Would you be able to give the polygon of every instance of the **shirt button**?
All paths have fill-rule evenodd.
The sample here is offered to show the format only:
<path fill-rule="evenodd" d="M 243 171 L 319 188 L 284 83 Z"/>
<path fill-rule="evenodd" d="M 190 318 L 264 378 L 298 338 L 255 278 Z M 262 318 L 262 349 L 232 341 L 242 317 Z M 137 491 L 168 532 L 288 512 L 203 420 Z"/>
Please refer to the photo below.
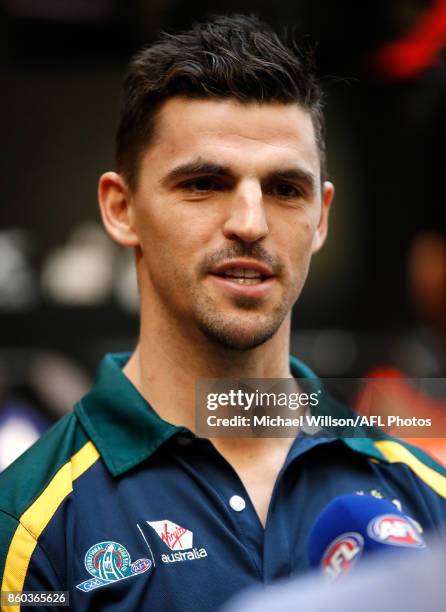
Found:
<path fill-rule="evenodd" d="M 241 497 L 237 495 L 234 495 L 230 498 L 229 503 L 232 509 L 238 512 L 239 512 L 245 509 L 246 505 L 246 504 L 245 500 Z"/>

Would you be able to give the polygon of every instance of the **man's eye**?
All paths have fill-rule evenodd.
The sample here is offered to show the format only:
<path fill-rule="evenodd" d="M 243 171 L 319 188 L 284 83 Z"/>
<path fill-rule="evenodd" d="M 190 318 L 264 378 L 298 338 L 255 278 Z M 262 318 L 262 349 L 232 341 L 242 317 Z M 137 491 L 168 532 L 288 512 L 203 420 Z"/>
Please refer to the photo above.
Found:
<path fill-rule="evenodd" d="M 274 195 L 281 197 L 286 197 L 290 198 L 297 197 L 301 196 L 301 192 L 294 186 L 287 183 L 279 183 L 271 188 L 270 192 Z"/>
<path fill-rule="evenodd" d="M 209 177 L 203 177 L 201 178 L 195 179 L 187 182 L 183 184 L 183 187 L 194 191 L 212 191 L 221 190 L 222 186 L 216 181 Z"/>

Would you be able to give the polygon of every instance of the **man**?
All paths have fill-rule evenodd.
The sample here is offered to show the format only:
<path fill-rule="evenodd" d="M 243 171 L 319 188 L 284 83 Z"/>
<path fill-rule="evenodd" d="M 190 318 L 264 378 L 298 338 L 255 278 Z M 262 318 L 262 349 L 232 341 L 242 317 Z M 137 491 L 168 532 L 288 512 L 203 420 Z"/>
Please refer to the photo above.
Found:
<path fill-rule="evenodd" d="M 117 172 L 106 172 L 99 181 L 99 201 L 105 228 L 119 244 L 134 249 L 140 294 L 141 318 L 139 342 L 132 355 L 108 355 L 101 364 L 95 386 L 67 416 L 1 476 L 1 570 L 3 591 L 69 590 L 74 610 L 214 610 L 243 587 L 305 570 L 308 566 L 305 541 L 316 515 L 336 495 L 361 491 L 394 499 L 426 529 L 438 527 L 445 519 L 446 475 L 433 463 L 393 441 L 316 438 L 201 438 L 194 435 L 195 383 L 200 378 L 282 378 L 314 376 L 304 365 L 288 355 L 291 309 L 304 285 L 311 257 L 324 244 L 334 187 L 325 178 L 321 93 L 303 52 L 294 51 L 255 18 L 218 17 L 177 35 L 167 35 L 132 59 L 126 80 L 117 143 Z"/>

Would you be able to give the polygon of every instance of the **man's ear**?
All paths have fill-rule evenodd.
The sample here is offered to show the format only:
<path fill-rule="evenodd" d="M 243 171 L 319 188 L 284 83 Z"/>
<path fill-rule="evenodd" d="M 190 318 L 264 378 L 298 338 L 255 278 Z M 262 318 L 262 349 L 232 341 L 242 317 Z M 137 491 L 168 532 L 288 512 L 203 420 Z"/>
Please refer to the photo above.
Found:
<path fill-rule="evenodd" d="M 334 185 L 328 181 L 323 182 L 322 195 L 322 204 L 319 222 L 314 236 L 312 248 L 312 253 L 316 252 L 324 245 L 328 230 L 328 221 L 330 208 L 335 192 Z"/>
<path fill-rule="evenodd" d="M 122 246 L 131 247 L 137 246 L 139 242 L 138 238 L 134 230 L 133 211 L 131 204 L 131 200 L 128 188 L 124 180 L 120 174 L 111 171 L 103 174 L 100 178 L 98 188 L 98 196 L 101 215 L 104 226 L 111 237 Z"/>

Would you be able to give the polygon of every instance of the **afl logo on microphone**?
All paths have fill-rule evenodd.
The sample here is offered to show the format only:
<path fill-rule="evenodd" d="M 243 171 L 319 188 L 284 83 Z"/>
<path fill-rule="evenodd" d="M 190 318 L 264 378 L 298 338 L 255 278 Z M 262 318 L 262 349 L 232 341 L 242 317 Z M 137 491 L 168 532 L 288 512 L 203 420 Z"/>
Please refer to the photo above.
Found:
<path fill-rule="evenodd" d="M 389 514 L 385 514 L 374 518 L 369 524 L 367 530 L 369 536 L 376 541 L 391 545 L 397 546 L 421 548 L 426 546 L 415 523 L 405 516 Z"/>
<path fill-rule="evenodd" d="M 359 533 L 353 532 L 348 532 L 337 537 L 329 546 L 326 550 L 322 558 L 321 567 L 326 577 L 331 581 L 335 580 L 349 571 L 361 556 L 364 546 L 364 539 Z"/>

